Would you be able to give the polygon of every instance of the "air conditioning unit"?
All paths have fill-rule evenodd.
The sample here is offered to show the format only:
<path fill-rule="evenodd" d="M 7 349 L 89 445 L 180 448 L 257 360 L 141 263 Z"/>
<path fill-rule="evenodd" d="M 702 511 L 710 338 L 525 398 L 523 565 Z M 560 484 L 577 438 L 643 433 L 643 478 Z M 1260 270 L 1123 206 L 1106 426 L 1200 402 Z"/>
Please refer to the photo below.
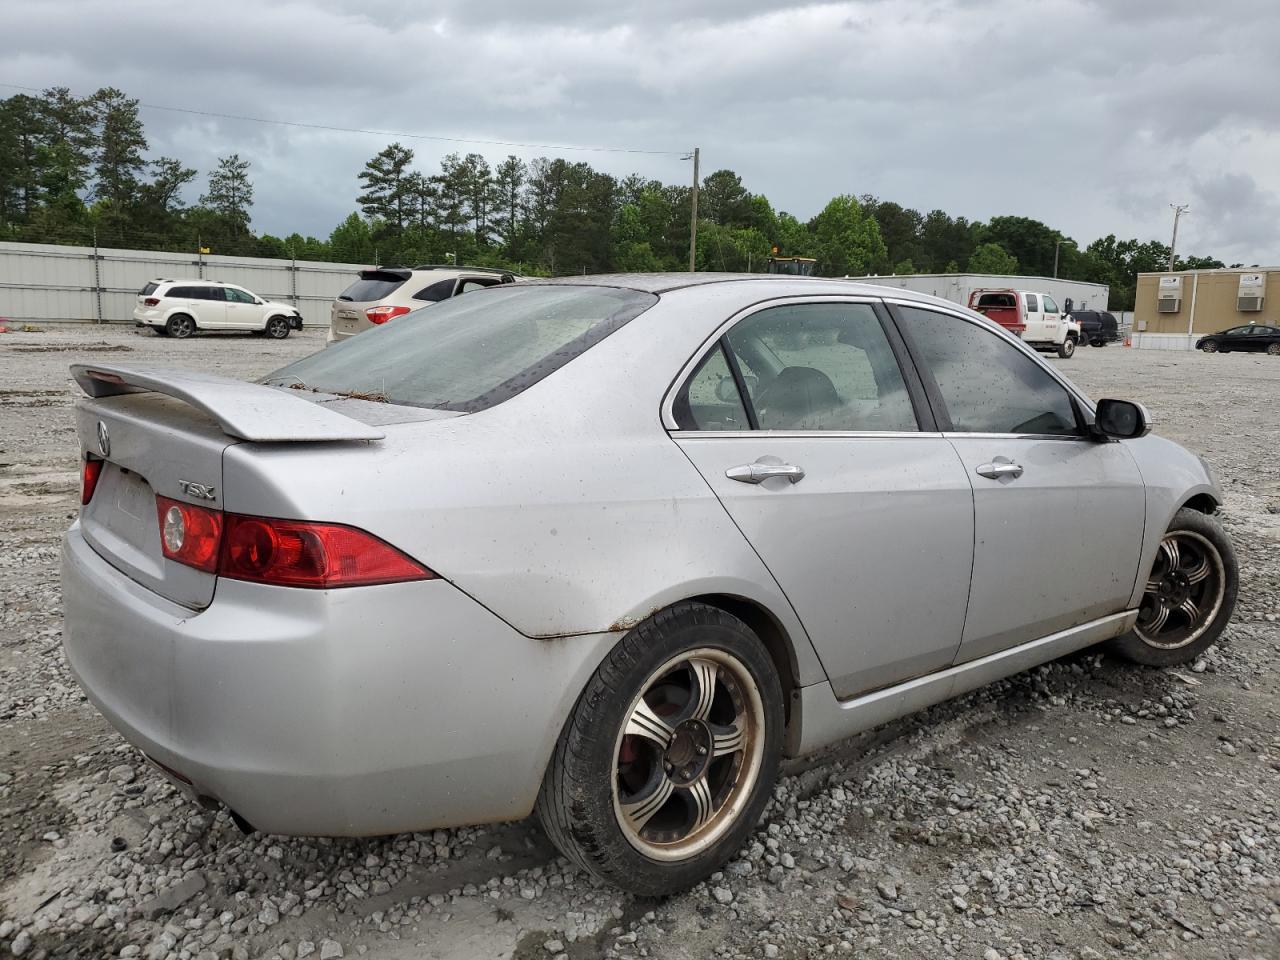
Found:
<path fill-rule="evenodd" d="M 1266 274 L 1240 274 L 1237 301 L 1237 310 L 1241 312 L 1257 312 L 1262 310 L 1264 300 L 1266 281 Z"/>
<path fill-rule="evenodd" d="M 1157 299 L 1157 313 L 1171 314 L 1180 312 L 1182 297 L 1182 277 L 1178 275 L 1162 277 L 1159 280 Z"/>

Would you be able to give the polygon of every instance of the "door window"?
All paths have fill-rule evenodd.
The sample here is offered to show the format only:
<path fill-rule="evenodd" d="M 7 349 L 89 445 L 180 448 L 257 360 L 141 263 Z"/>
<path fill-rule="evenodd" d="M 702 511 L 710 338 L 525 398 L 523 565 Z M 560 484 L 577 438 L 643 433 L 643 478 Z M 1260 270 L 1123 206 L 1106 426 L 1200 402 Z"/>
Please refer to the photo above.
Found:
<path fill-rule="evenodd" d="M 744 430 L 750 427 L 743 399 L 726 360 L 722 345 L 718 345 L 702 362 L 677 396 L 673 409 L 674 417 L 679 428 L 689 430 Z"/>
<path fill-rule="evenodd" d="M 1029 313 L 1038 311 L 1039 309 L 1037 295 L 1029 293 L 1025 295 L 1026 303 L 1026 308 Z"/>
<path fill-rule="evenodd" d="M 869 304 L 819 303 L 772 307 L 741 320 L 725 339 L 737 362 L 760 429 L 775 430 L 866 431 L 915 431 L 919 428 L 901 371 L 876 313 Z"/>
<path fill-rule="evenodd" d="M 413 294 L 413 299 L 432 302 L 439 302 L 450 298 L 453 294 L 454 287 L 456 282 L 454 278 L 449 278 L 434 283 Z"/>
<path fill-rule="evenodd" d="M 496 284 L 496 280 L 463 279 L 461 282 L 457 291 L 458 295 L 487 287 Z"/>
<path fill-rule="evenodd" d="M 1030 356 L 987 329 L 956 317 L 916 308 L 900 307 L 906 329 L 938 387 L 956 432 L 1045 435 L 1079 435 L 1074 405 L 1067 390 Z"/>
<path fill-rule="evenodd" d="M 229 302 L 238 303 L 247 303 L 252 304 L 257 302 L 251 295 L 246 292 L 235 288 L 227 287 L 223 288 L 226 298 Z"/>
<path fill-rule="evenodd" d="M 1047 295 L 1043 295 L 1043 307 L 1045 312 L 1052 313 L 1059 313 L 1059 310 L 1055 300 Z"/>

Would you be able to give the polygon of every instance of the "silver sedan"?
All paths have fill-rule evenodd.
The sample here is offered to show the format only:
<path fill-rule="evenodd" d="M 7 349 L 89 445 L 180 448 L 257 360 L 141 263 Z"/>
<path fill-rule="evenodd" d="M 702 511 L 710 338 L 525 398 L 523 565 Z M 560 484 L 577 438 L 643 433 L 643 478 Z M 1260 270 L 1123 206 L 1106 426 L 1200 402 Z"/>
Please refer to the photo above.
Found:
<path fill-rule="evenodd" d="M 537 815 L 562 852 L 593 873 L 640 894 L 667 894 L 705 878 L 744 844 L 768 801 L 781 756 L 796 756 L 1047 660 L 1097 643 L 1143 665 L 1188 662 L 1220 636 L 1236 602 L 1237 564 L 1215 513 L 1222 496 L 1204 461 L 1150 432 L 1145 410 L 1121 399 L 1093 403 L 1040 357 L 981 316 L 938 299 L 840 281 L 704 275 L 589 277 L 491 288 L 402 317 L 251 384 L 195 372 L 76 364 L 84 477 L 81 514 L 64 539 L 66 654 L 87 695 L 124 735 L 195 798 L 225 806 L 241 827 L 285 834 L 369 835 Z"/>

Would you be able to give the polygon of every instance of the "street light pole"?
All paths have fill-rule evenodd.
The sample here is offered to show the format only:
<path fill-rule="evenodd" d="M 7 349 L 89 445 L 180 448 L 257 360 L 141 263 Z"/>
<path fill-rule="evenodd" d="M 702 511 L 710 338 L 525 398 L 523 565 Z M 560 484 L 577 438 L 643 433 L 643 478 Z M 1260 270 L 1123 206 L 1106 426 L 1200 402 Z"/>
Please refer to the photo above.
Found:
<path fill-rule="evenodd" d="M 1189 211 L 1189 205 L 1183 204 L 1170 204 L 1175 212 L 1168 267 L 1168 272 L 1172 273 L 1174 270 L 1176 245 L 1179 221 L 1181 216 Z"/>
<path fill-rule="evenodd" d="M 1059 254 L 1060 248 L 1063 243 L 1069 243 L 1073 246 L 1076 246 L 1076 242 L 1068 238 L 1060 238 L 1055 245 L 1055 253 L 1053 273 L 1053 278 L 1058 279 L 1059 261 Z"/>
<path fill-rule="evenodd" d="M 699 164 L 700 152 L 699 148 L 695 147 L 692 154 L 693 168 L 693 175 L 691 201 L 691 234 L 689 254 L 689 272 L 694 272 L 696 268 L 696 246 L 698 199 L 699 191 Z"/>

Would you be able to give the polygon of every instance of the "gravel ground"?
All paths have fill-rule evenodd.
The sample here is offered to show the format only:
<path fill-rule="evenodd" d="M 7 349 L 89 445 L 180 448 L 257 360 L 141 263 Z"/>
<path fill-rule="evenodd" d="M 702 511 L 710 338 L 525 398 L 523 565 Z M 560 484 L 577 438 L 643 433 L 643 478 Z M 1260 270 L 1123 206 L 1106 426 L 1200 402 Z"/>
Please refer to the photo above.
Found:
<path fill-rule="evenodd" d="M 191 958 L 379 958 L 804 957 L 847 954 L 870 957 L 1083 958 L 1111 957 L 1280 958 L 1280 430 L 1280 360 L 1265 357 L 1188 355 L 1109 348 L 1081 350 L 1064 368 L 1094 396 L 1116 395 L 1146 402 L 1161 431 L 1208 458 L 1228 494 L 1223 516 L 1239 551 L 1242 581 L 1238 607 L 1224 644 L 1184 670 L 1143 670 L 1090 651 L 1041 667 L 789 766 L 755 838 L 723 872 L 686 895 L 659 902 L 620 896 L 559 859 L 532 822 L 361 840 L 243 837 L 224 814 L 205 813 L 180 797 L 86 704 L 65 667 L 60 648 L 59 536 L 74 515 L 77 480 L 68 362 L 86 357 L 169 362 L 250 378 L 322 346 L 313 330 L 281 342 L 222 336 L 177 343 L 121 329 L 53 329 L 0 337 L 0 956 Z"/>

